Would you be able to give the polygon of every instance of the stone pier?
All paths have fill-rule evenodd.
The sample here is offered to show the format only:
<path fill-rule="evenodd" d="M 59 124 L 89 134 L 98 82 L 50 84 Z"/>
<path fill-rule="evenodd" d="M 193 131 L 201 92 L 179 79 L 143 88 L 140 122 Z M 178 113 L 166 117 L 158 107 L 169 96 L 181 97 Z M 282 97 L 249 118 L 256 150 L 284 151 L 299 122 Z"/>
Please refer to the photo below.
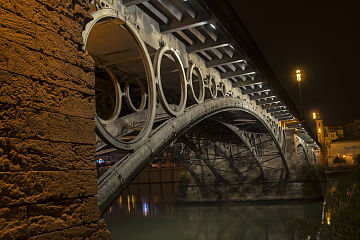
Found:
<path fill-rule="evenodd" d="M 93 117 L 95 113 L 94 78 L 94 62 L 82 49 L 83 44 L 82 39 L 83 24 L 90 19 L 85 10 L 87 6 L 75 1 L 14 0 L 0 0 L 0 7 L 0 117 L 0 239 L 110 239 L 110 235 L 100 217 L 98 208 L 96 168 L 94 160 L 95 129 Z"/>

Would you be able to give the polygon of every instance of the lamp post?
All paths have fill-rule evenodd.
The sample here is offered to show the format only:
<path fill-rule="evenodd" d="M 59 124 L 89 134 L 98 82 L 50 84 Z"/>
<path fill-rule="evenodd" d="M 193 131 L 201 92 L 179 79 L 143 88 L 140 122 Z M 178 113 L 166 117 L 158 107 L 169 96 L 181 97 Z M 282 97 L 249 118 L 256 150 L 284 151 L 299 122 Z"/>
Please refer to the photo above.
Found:
<path fill-rule="evenodd" d="M 302 78 L 301 76 L 301 72 L 300 70 L 296 70 L 296 76 L 298 84 L 299 93 L 300 101 L 300 109 L 302 116 L 303 118 L 304 116 L 303 102 L 302 98 L 301 89 L 301 82 Z"/>

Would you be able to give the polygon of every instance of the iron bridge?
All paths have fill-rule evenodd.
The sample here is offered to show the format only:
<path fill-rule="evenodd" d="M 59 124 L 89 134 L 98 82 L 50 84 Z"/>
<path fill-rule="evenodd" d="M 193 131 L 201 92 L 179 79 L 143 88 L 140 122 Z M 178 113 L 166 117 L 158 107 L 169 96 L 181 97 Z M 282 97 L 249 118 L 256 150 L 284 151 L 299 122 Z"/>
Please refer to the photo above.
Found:
<path fill-rule="evenodd" d="M 120 150 L 124 157 L 98 179 L 98 193 L 101 209 L 105 209 L 116 197 L 155 156 L 166 149 L 183 164 L 193 178 L 194 183 L 203 189 L 207 185 L 229 186 L 233 183 L 248 183 L 291 179 L 292 170 L 300 163 L 310 164 L 316 161 L 318 147 L 306 125 L 302 124 L 296 108 L 247 33 L 240 20 L 233 14 L 226 1 L 174 0 L 100 0 L 92 2 L 92 20 L 87 23 L 83 32 L 84 48 L 96 60 L 96 114 L 95 118 L 97 138 L 96 155 Z"/>

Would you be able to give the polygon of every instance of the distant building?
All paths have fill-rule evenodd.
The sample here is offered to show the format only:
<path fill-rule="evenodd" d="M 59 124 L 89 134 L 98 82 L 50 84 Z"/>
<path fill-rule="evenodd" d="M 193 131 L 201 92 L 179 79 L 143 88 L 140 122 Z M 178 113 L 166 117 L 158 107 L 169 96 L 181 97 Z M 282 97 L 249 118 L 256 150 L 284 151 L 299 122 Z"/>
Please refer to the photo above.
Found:
<path fill-rule="evenodd" d="M 344 131 L 343 126 L 339 125 L 337 126 L 324 126 L 324 139 L 325 147 L 329 147 L 332 141 L 337 140 L 335 139 L 343 138 L 344 136 Z"/>
<path fill-rule="evenodd" d="M 319 114 L 313 115 L 313 117 L 315 121 L 316 132 L 317 134 L 319 143 L 321 144 L 324 149 L 328 149 L 331 143 L 331 142 L 337 139 L 345 137 L 344 136 L 344 131 L 343 126 L 339 125 L 333 126 L 324 126 L 323 120 L 321 119 Z"/>
<path fill-rule="evenodd" d="M 315 118 L 316 126 L 316 131 L 318 138 L 319 143 L 322 145 L 326 144 L 325 143 L 324 138 L 325 137 L 324 130 L 323 120 L 318 118 L 316 120 Z"/>
<path fill-rule="evenodd" d="M 354 120 L 353 122 L 349 123 L 344 126 L 345 136 L 349 136 L 360 137 L 360 119 L 356 119 L 358 120 Z"/>
<path fill-rule="evenodd" d="M 317 133 L 318 141 L 321 145 L 321 157 L 320 161 L 323 166 L 325 167 L 329 166 L 333 163 L 333 159 L 337 156 L 334 149 L 333 148 L 337 146 L 336 144 L 335 144 L 332 149 L 332 145 L 333 142 L 338 140 L 339 139 L 344 138 L 344 130 L 343 126 L 339 125 L 333 126 L 325 126 L 323 121 L 324 120 L 320 118 L 320 113 L 313 113 L 313 119 L 315 124 L 314 125 L 316 133 Z M 331 149 L 333 156 L 332 154 L 330 158 L 330 149 Z"/>
<path fill-rule="evenodd" d="M 352 165 L 354 164 L 354 157 L 358 154 L 360 154 L 360 137 L 346 137 L 341 139 L 333 140 L 327 150 L 327 156 L 328 154 L 327 163 L 328 167 L 330 167 Z M 334 161 L 336 157 L 339 159 L 341 159 L 340 163 L 334 163 Z"/>

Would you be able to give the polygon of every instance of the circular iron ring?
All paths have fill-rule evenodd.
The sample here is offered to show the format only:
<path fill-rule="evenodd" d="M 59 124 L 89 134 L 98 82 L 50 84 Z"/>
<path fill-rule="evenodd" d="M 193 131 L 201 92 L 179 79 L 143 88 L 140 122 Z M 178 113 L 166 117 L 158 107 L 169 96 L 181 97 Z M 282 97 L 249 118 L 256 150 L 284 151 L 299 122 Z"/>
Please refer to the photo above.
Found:
<path fill-rule="evenodd" d="M 192 93 L 190 95 L 191 99 L 197 103 L 202 103 L 204 99 L 205 95 L 205 86 L 203 76 L 199 68 L 194 64 L 196 63 L 192 63 L 190 67 L 187 70 L 187 76 L 188 82 L 190 86 L 190 91 L 188 92 Z M 193 71 L 195 71 L 199 77 L 200 84 L 199 95 L 200 96 L 196 96 L 194 88 L 192 75 Z"/>
<path fill-rule="evenodd" d="M 138 78 L 134 80 L 127 79 L 125 82 L 124 90 L 125 94 L 125 100 L 127 104 L 127 105 L 132 111 L 137 112 L 144 110 L 146 105 L 147 93 L 146 95 L 144 86 L 141 81 Z M 130 84 L 132 83 L 136 83 L 140 89 L 141 95 L 141 103 L 139 107 L 135 107 L 131 99 L 130 90 Z"/>
<path fill-rule="evenodd" d="M 114 19 L 119 20 L 123 23 L 122 26 L 127 29 L 129 33 L 133 38 L 136 42 L 139 50 L 143 59 L 145 69 L 147 78 L 148 100 L 147 116 L 146 116 L 143 127 L 137 136 L 133 139 L 129 141 L 123 141 L 112 135 L 107 131 L 106 126 L 99 118 L 97 115 L 95 116 L 96 132 L 99 137 L 105 142 L 111 145 L 116 148 L 120 149 L 129 150 L 133 150 L 138 148 L 147 140 L 152 128 L 154 122 L 156 106 L 155 76 L 153 67 L 151 59 L 146 46 L 137 30 L 133 24 L 128 24 L 127 19 L 122 16 L 112 9 L 102 9 L 92 13 L 93 20 L 86 24 L 85 29 L 82 34 L 84 42 L 84 50 L 86 50 L 86 45 L 92 29 L 96 24 L 98 22 L 104 19 Z M 124 95 L 121 95 L 120 98 Z"/>
<path fill-rule="evenodd" d="M 172 48 L 168 46 L 164 46 L 158 50 L 155 56 L 154 60 L 154 64 L 155 74 L 157 82 L 157 92 L 161 103 L 167 113 L 171 115 L 176 116 L 180 115 L 184 110 L 186 105 L 187 95 L 187 83 L 184 69 L 179 54 Z M 180 103 L 177 108 L 177 110 L 175 110 L 171 107 L 167 101 L 162 87 L 161 78 L 161 62 L 163 57 L 165 53 L 171 55 L 174 59 L 179 69 L 180 74 L 181 88 L 181 96 Z"/>
<path fill-rule="evenodd" d="M 119 116 L 121 111 L 122 103 L 123 92 L 122 91 L 119 82 L 117 78 L 109 68 L 105 66 L 98 66 L 101 68 L 105 70 L 110 77 L 111 80 L 114 88 L 115 90 L 115 105 L 114 110 L 111 116 L 107 119 L 101 119 L 96 112 L 96 117 L 98 118 L 100 122 L 104 124 L 108 124 L 116 120 Z"/>
<path fill-rule="evenodd" d="M 220 91 L 222 95 L 222 97 L 225 97 L 226 95 L 226 87 L 224 83 L 222 82 L 220 82 L 218 86 L 218 91 Z"/>
<path fill-rule="evenodd" d="M 214 100 L 217 96 L 217 87 L 216 82 L 214 77 L 210 76 L 209 75 L 207 86 L 209 90 L 211 96 Z"/>

